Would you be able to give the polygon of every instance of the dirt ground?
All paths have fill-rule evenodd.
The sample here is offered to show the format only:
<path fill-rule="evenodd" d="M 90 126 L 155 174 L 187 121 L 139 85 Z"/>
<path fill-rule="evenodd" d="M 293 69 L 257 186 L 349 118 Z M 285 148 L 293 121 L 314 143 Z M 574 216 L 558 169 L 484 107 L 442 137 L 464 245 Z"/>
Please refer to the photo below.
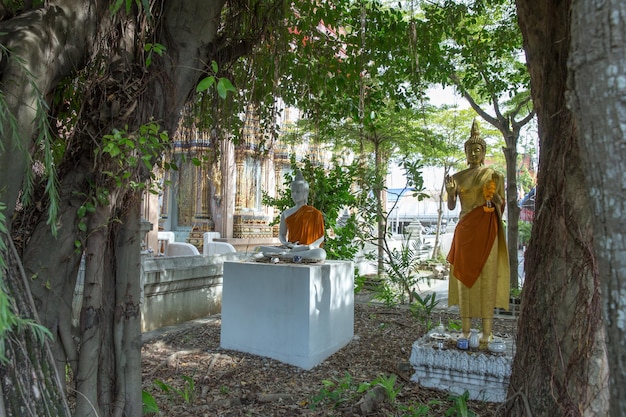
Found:
<path fill-rule="evenodd" d="M 217 315 L 198 324 L 184 326 L 150 337 L 145 337 L 142 352 L 143 387 L 155 400 L 161 413 L 147 415 L 204 417 L 225 416 L 398 416 L 434 416 L 457 415 L 451 412 L 457 403 L 447 392 L 424 388 L 411 381 L 412 369 L 409 363 L 412 343 L 426 333 L 426 326 L 412 315 L 406 307 L 389 308 L 379 304 L 355 303 L 355 335 L 352 341 L 319 365 L 308 371 L 267 358 L 220 348 L 220 319 Z M 499 404 L 468 400 L 469 409 L 479 416 L 494 416 Z M 494 332 L 514 334 L 517 322 L 510 318 L 495 318 Z M 458 320 L 458 316 L 438 309 L 432 317 L 437 321 Z M 397 395 L 391 400 L 385 390 L 372 382 L 385 382 Z"/>

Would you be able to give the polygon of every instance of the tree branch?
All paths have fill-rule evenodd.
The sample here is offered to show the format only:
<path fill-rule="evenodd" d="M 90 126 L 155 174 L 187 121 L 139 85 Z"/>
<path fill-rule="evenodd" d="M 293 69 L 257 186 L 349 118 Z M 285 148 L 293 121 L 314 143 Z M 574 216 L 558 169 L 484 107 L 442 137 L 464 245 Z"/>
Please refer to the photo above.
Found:
<path fill-rule="evenodd" d="M 498 119 L 490 115 L 479 106 L 473 98 L 461 84 L 460 80 L 457 74 L 453 73 L 450 77 L 454 84 L 459 90 L 461 94 L 468 102 L 473 109 L 485 120 L 489 123 L 496 127 L 500 130 L 500 123 Z"/>
<path fill-rule="evenodd" d="M 535 113 L 534 109 L 530 111 L 528 115 L 518 122 L 519 121 L 512 120 L 512 125 L 516 128 L 520 128 L 530 122 L 535 115 Z"/>
<path fill-rule="evenodd" d="M 226 43 L 223 38 L 221 38 L 215 42 L 214 46 L 210 55 L 218 64 L 218 68 L 224 68 L 227 64 L 235 62 L 240 57 L 250 54 L 256 42 L 251 40 L 240 40 L 236 42 Z M 223 43 L 225 44 L 222 46 L 217 46 Z"/>
<path fill-rule="evenodd" d="M 479 106 L 476 102 L 471 95 L 464 90 L 460 90 L 462 95 L 469 103 L 472 108 L 486 121 L 499 129 L 501 124 L 498 119 L 490 115 Z"/>
<path fill-rule="evenodd" d="M 502 114 L 500 111 L 497 98 L 494 93 L 491 98 L 493 103 L 494 111 L 498 120 L 506 120 L 506 119 Z"/>
<path fill-rule="evenodd" d="M 515 107 L 511 112 L 512 115 L 516 115 L 520 112 L 521 108 L 527 104 L 530 100 L 530 96 L 528 96 L 518 103 Z"/>

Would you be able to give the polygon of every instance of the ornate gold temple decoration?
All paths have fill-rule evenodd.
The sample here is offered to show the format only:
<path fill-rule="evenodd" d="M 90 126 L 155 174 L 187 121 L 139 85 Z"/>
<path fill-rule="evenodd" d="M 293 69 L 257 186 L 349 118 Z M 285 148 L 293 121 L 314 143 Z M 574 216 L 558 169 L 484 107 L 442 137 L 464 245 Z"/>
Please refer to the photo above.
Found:
<path fill-rule="evenodd" d="M 260 148 L 262 131 L 257 114 L 252 106 L 248 106 L 242 132 L 242 143 L 235 149 L 236 181 L 235 212 L 233 216 L 233 238 L 272 238 L 272 229 L 269 225 L 270 221 L 269 216 L 262 210 L 261 201 L 261 193 L 264 175 L 264 156 Z"/>

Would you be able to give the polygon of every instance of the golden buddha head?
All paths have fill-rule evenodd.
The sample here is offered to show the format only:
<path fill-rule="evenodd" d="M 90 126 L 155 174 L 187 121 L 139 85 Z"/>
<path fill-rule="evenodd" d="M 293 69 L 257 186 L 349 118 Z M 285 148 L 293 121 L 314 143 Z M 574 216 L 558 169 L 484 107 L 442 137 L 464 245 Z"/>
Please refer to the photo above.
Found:
<path fill-rule="evenodd" d="M 471 164 L 469 152 L 473 152 L 472 148 L 475 148 L 478 144 L 482 148 L 481 151 L 482 155 L 480 161 L 480 165 L 483 165 L 487 148 L 486 143 L 482 138 L 479 131 L 477 119 L 474 119 L 471 129 L 471 133 L 470 137 L 464 144 L 464 148 L 468 162 L 468 164 Z"/>

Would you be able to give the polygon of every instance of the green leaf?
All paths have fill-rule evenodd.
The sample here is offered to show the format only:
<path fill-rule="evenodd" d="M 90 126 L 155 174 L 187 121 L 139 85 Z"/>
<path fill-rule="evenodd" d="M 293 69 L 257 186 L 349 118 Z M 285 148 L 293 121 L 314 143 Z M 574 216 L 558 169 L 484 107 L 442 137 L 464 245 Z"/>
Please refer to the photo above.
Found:
<path fill-rule="evenodd" d="M 223 99 L 225 99 L 228 91 L 235 92 L 236 90 L 229 79 L 223 77 L 219 79 L 217 87 L 218 93 L 219 96 Z"/>
<path fill-rule="evenodd" d="M 115 144 L 111 142 L 104 148 L 103 152 L 109 153 L 111 157 L 115 157 L 120 154 L 120 150 L 118 146 Z"/>
<path fill-rule="evenodd" d="M 150 413 L 159 413 L 159 408 L 154 398 L 151 394 L 144 390 L 143 392 L 142 390 L 143 414 Z"/>
<path fill-rule="evenodd" d="M 141 5 L 148 18 L 151 19 L 152 17 L 150 7 L 149 0 L 141 0 Z M 137 1 L 138 6 L 139 5 L 139 1 Z"/>
<path fill-rule="evenodd" d="M 155 385 L 160 388 L 160 389 L 166 393 L 169 393 L 172 388 L 171 386 L 166 383 L 160 380 L 155 380 L 154 382 L 154 386 Z"/>
<path fill-rule="evenodd" d="M 111 14 L 114 14 L 118 12 L 124 2 L 124 0 L 116 0 L 116 2 L 110 7 Z"/>
<path fill-rule="evenodd" d="M 211 87 L 212 87 L 215 82 L 215 77 L 213 76 L 209 76 L 201 80 L 196 88 L 196 92 L 202 92 L 207 90 Z"/>

